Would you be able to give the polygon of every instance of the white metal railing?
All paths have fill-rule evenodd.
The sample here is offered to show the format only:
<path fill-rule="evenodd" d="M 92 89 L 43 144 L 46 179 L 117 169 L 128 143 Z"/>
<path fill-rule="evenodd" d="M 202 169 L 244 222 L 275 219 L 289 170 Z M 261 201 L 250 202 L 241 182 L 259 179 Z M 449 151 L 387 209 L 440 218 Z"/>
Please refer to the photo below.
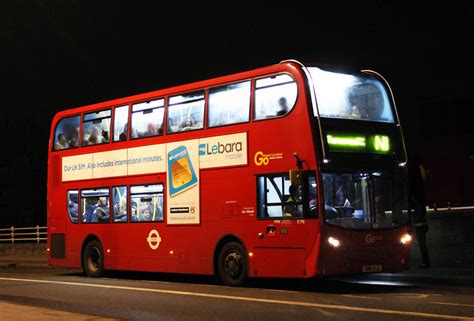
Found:
<path fill-rule="evenodd" d="M 426 208 L 427 212 L 435 212 L 444 213 L 462 211 L 470 211 L 474 210 L 474 206 L 453 207 L 450 206 L 448 202 L 448 207 L 443 207 L 441 208 L 436 206 L 436 204 L 432 205 L 434 206 L 432 207 L 427 206 Z"/>
<path fill-rule="evenodd" d="M 14 243 L 20 241 L 32 241 L 38 243 L 42 242 L 47 240 L 47 226 L 41 227 L 38 225 L 34 227 L 27 227 L 17 228 L 13 227 L 7 228 L 0 228 L 0 243 Z"/>

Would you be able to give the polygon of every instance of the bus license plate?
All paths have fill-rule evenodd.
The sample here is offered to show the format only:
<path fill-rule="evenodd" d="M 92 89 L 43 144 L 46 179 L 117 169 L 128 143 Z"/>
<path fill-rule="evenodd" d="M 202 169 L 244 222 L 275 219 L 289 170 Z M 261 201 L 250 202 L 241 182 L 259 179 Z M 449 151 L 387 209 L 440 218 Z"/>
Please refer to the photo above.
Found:
<path fill-rule="evenodd" d="M 382 265 L 363 265 L 362 270 L 362 272 L 366 273 L 375 272 L 381 272 L 382 270 Z"/>

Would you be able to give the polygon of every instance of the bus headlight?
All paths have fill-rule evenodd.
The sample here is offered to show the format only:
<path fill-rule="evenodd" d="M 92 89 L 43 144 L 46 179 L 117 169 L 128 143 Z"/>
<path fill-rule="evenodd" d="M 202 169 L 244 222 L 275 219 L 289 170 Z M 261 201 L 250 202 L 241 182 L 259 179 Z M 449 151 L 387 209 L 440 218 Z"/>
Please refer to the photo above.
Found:
<path fill-rule="evenodd" d="M 404 234 L 403 234 L 400 240 L 401 243 L 404 244 L 410 244 L 412 240 L 412 236 L 410 234 L 406 233 Z"/>
<path fill-rule="evenodd" d="M 331 237 L 329 237 L 328 240 L 329 244 L 333 246 L 334 247 L 339 247 L 340 245 L 340 241 L 338 239 Z"/>

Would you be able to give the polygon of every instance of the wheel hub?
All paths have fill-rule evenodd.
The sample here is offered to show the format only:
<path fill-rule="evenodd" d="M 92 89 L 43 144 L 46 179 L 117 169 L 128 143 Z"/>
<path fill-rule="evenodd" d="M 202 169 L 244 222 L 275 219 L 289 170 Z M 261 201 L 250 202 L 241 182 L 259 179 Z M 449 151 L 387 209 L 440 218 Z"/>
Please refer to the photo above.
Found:
<path fill-rule="evenodd" d="M 241 260 L 241 256 L 237 253 L 233 252 L 228 254 L 225 260 L 225 270 L 229 276 L 233 278 L 234 279 L 238 278 L 241 272 L 241 264 L 242 266 Z"/>
<path fill-rule="evenodd" d="M 99 267 L 101 263 L 101 255 L 100 251 L 96 248 L 95 247 L 91 249 L 90 258 L 88 263 L 91 270 L 97 270 Z"/>

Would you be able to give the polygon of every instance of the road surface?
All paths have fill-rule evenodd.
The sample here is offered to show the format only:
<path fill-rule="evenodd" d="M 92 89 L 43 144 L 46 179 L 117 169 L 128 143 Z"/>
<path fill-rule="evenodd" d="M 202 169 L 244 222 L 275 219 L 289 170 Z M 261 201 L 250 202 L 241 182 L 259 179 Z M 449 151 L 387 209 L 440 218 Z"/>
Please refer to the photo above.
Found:
<path fill-rule="evenodd" d="M 38 313 L 38 308 L 90 316 L 89 320 L 103 318 L 125 320 L 320 320 L 474 320 L 474 287 L 446 285 L 372 281 L 368 278 L 357 277 L 313 280 L 285 280 L 276 279 L 252 280 L 246 288 L 233 288 L 220 285 L 210 277 L 187 276 L 150 273 L 110 273 L 104 278 L 85 278 L 79 270 L 53 269 L 0 269 L 0 303 L 4 303 L 0 312 L 0 320 L 9 320 L 14 312 L 16 321 L 20 315 L 10 309 L 10 303 L 15 307 L 32 306 L 32 314 Z"/>

